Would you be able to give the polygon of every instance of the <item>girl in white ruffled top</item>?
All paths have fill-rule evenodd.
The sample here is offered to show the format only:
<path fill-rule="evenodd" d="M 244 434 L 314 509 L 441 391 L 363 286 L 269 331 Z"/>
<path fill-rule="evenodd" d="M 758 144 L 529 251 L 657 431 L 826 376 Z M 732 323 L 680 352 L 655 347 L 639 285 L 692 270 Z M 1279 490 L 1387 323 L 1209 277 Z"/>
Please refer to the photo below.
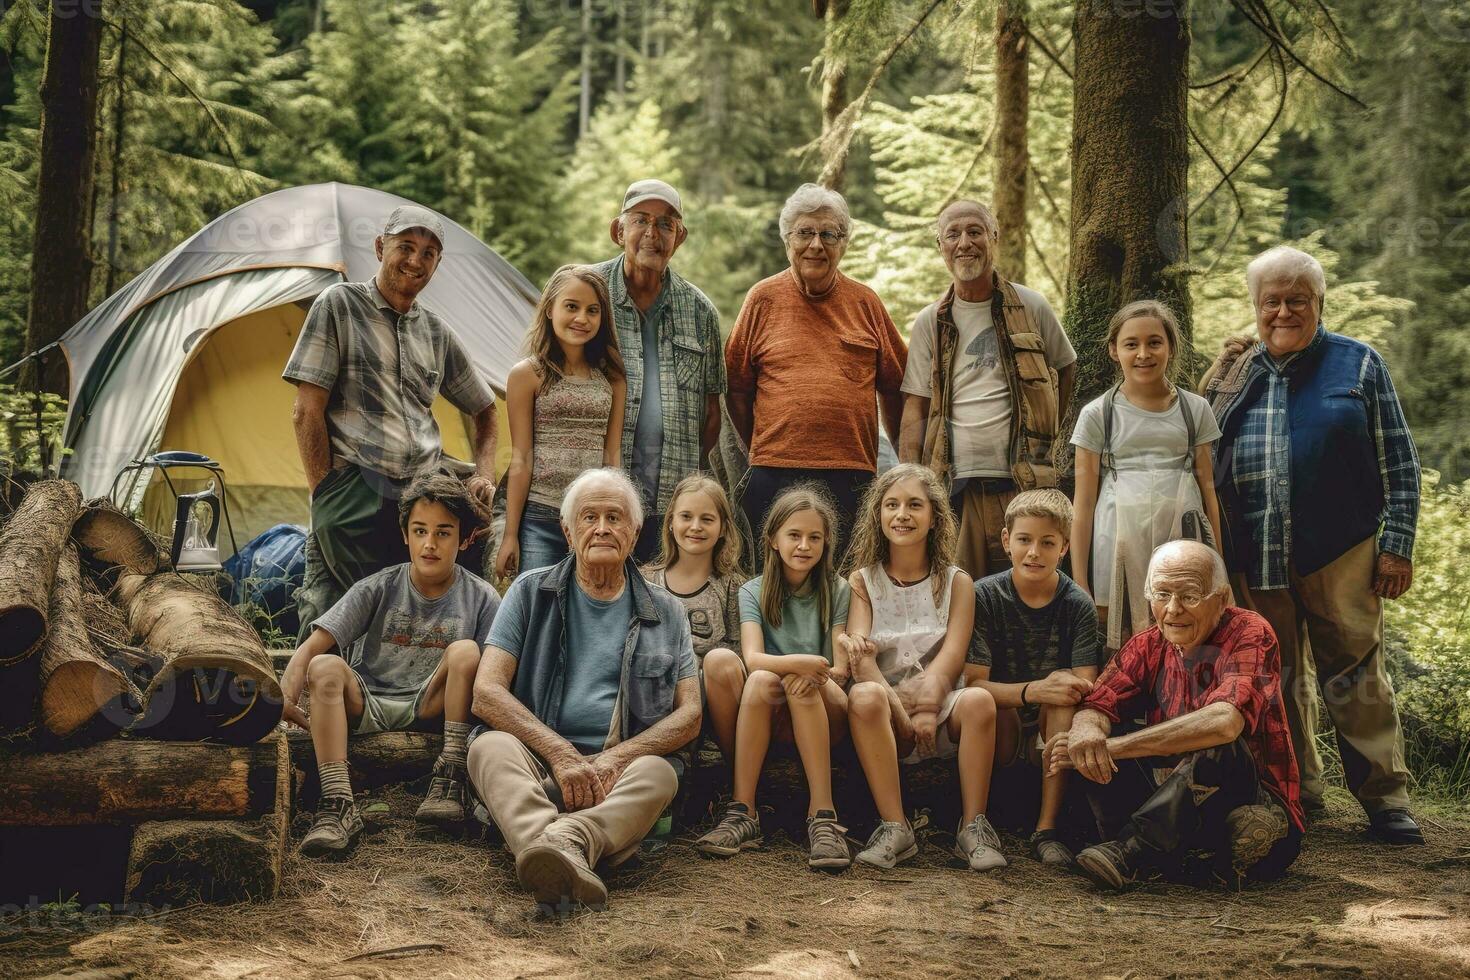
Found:
<path fill-rule="evenodd" d="M 848 696 L 849 728 L 881 820 L 857 860 L 888 869 L 918 853 L 902 801 L 898 765 L 935 757 L 957 757 L 963 812 L 955 851 L 977 871 L 1006 864 L 996 835 L 985 816 L 994 749 L 996 704 L 987 690 L 963 687 L 963 670 L 972 630 L 975 604 L 972 578 L 952 563 L 958 527 L 942 482 L 928 467 L 905 463 L 882 474 L 865 494 L 856 519 L 850 561 L 851 604 L 846 631 L 839 639 L 847 651 L 854 682 Z"/>

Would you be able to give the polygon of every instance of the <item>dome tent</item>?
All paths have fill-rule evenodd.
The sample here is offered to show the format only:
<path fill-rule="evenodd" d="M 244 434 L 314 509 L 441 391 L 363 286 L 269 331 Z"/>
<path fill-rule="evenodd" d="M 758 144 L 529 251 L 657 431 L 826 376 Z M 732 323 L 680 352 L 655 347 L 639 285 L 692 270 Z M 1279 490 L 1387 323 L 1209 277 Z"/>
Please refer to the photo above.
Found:
<path fill-rule="evenodd" d="M 59 340 L 71 373 L 63 476 L 78 482 L 86 496 L 104 495 L 127 462 L 159 450 L 180 449 L 204 453 L 222 464 L 228 484 L 232 520 L 239 543 L 278 522 L 306 523 L 309 496 L 290 418 L 295 388 L 280 377 L 313 298 L 333 282 L 367 280 L 378 269 L 373 244 L 393 208 L 412 201 L 384 192 L 338 182 L 284 189 L 240 205 L 205 226 L 95 308 Z M 522 274 L 463 227 L 444 217 L 447 238 L 441 263 L 418 300 L 447 321 L 493 389 L 500 395 L 539 294 Z M 440 397 L 434 408 L 447 454 L 468 460 L 470 451 L 469 421 Z M 151 517 L 162 513 L 169 502 L 157 500 L 144 507 Z"/>

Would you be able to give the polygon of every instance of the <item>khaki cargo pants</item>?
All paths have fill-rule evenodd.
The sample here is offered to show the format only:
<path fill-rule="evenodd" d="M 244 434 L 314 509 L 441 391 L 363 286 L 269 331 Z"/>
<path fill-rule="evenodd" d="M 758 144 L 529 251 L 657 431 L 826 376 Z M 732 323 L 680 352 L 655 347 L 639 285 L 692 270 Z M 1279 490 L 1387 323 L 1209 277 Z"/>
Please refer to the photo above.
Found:
<path fill-rule="evenodd" d="M 1261 614 L 1271 624 L 1280 644 L 1283 695 L 1301 779 L 1303 801 L 1321 800 L 1325 789 L 1321 759 L 1316 747 L 1319 691 L 1334 727 L 1348 787 L 1369 814 L 1408 806 L 1408 773 L 1404 757 L 1403 736 L 1391 681 L 1382 657 L 1382 601 L 1372 590 L 1377 558 L 1376 540 L 1365 540 L 1322 569 L 1303 577 L 1291 571 L 1289 589 L 1252 591 L 1237 580 L 1236 592 L 1243 605 Z"/>

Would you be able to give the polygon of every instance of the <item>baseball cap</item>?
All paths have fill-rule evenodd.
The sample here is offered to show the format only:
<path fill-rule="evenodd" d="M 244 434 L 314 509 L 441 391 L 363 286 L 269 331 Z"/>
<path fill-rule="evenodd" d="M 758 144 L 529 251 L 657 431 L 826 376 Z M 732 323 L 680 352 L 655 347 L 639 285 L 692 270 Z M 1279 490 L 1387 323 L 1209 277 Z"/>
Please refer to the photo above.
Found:
<path fill-rule="evenodd" d="M 639 204 L 651 200 L 660 200 L 672 207 L 676 215 L 682 218 L 682 207 L 680 195 L 671 185 L 661 180 L 650 178 L 636 181 L 629 185 L 623 201 L 622 211 L 625 212 Z"/>
<path fill-rule="evenodd" d="M 438 215 L 426 208 L 416 205 L 401 205 L 393 210 L 388 218 L 383 230 L 383 235 L 388 236 L 399 234 L 413 228 L 421 228 L 435 236 L 443 249 L 445 238 L 444 225 Z"/>

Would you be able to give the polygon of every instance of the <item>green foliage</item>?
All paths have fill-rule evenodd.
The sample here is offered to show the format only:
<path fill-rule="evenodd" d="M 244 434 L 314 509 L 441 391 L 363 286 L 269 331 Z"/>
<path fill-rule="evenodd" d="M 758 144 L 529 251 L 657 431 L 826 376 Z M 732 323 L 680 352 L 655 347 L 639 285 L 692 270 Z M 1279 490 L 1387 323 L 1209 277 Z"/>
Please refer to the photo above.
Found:
<path fill-rule="evenodd" d="M 37 398 L 35 392 L 18 390 L 14 385 L 0 383 L 0 481 L 20 480 L 25 482 L 53 475 L 64 453 L 62 438 L 66 416 L 66 402 L 57 395 L 44 392 L 40 397 L 39 426 Z"/>

